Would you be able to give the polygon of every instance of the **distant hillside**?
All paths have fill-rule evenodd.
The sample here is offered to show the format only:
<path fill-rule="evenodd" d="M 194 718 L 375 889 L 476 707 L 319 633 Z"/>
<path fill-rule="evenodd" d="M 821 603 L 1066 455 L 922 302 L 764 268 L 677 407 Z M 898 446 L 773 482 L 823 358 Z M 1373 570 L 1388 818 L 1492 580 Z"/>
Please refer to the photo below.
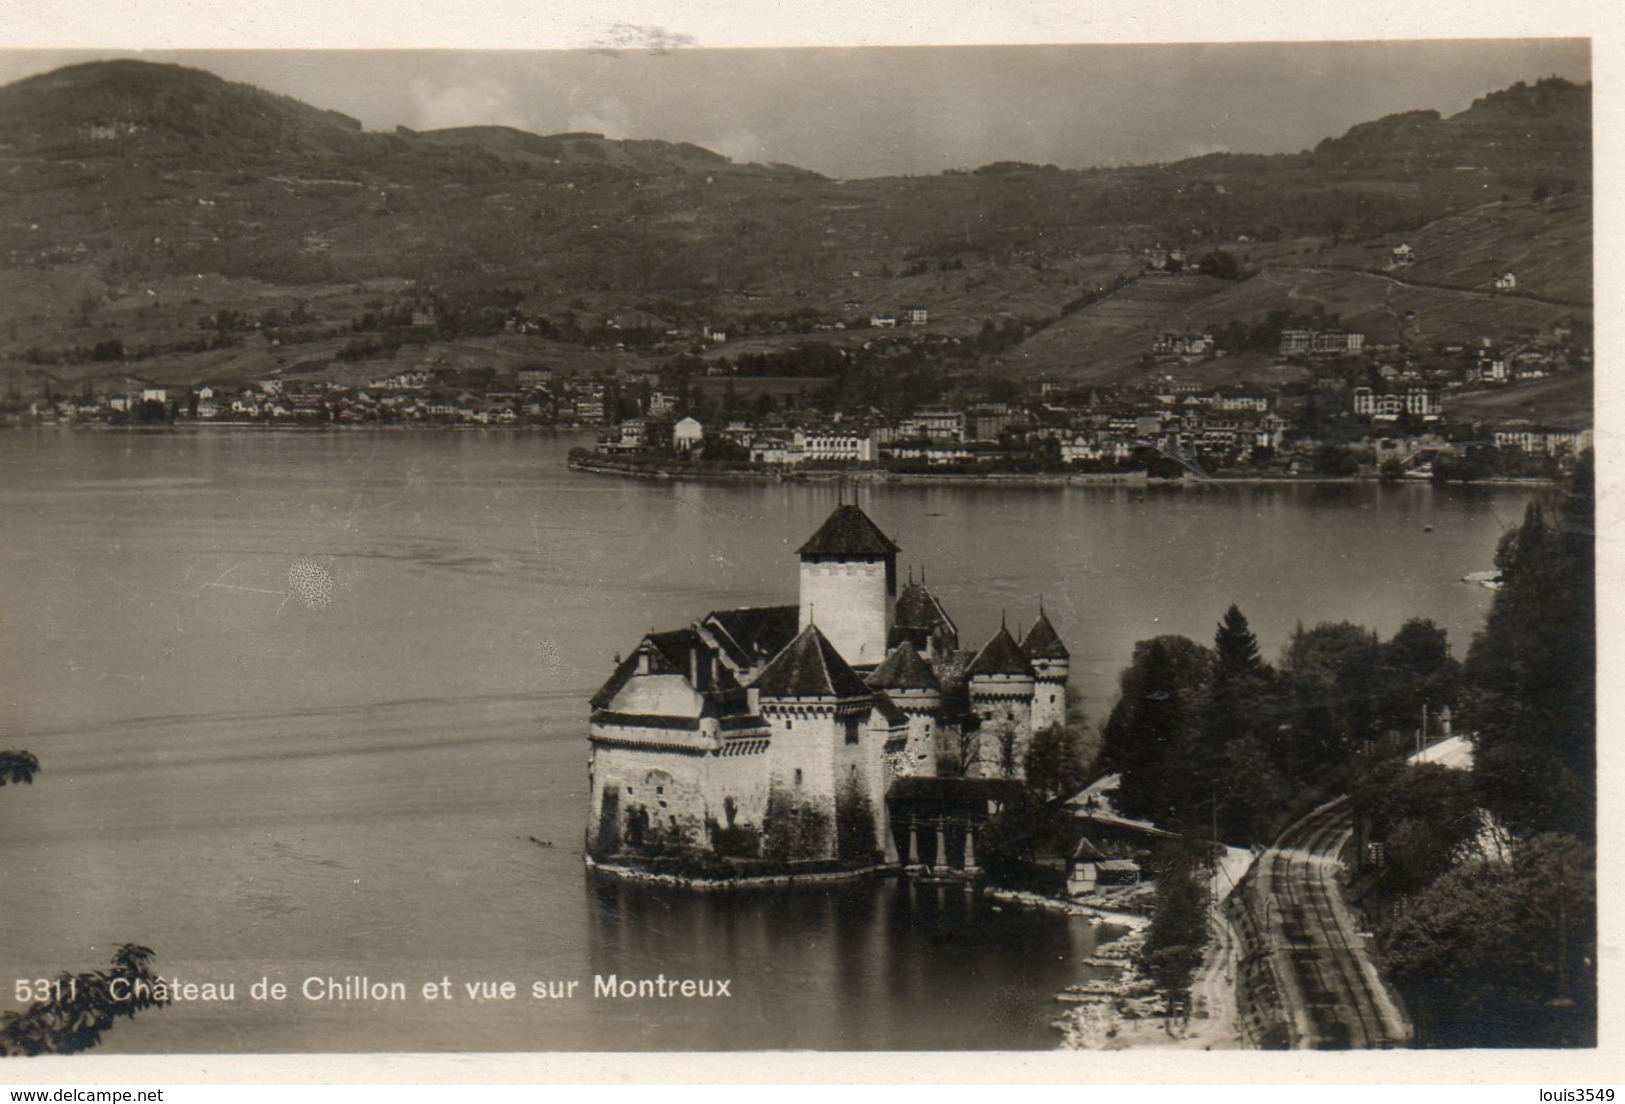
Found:
<path fill-rule="evenodd" d="M 285 156 L 296 153 L 354 153 L 363 134 L 359 122 L 340 113 L 313 108 L 297 100 L 226 81 L 205 71 L 125 59 L 76 65 L 25 79 L 0 89 L 0 140 L 16 151 L 48 156 L 108 148 L 172 154 L 218 155 L 222 151 Z"/>
<path fill-rule="evenodd" d="M 1167 165 L 1075 171 L 1003 161 L 975 172 L 839 182 L 791 166 L 738 164 L 696 145 L 481 127 L 371 133 L 347 117 L 185 67 L 117 60 L 74 66 L 0 88 L 0 268 L 19 293 L 0 302 L 0 359 L 71 360 L 74 350 L 139 336 L 144 357 L 182 357 L 217 309 L 262 312 L 272 291 L 338 337 L 406 295 L 443 294 L 489 313 L 521 301 L 532 314 L 600 319 L 636 311 L 689 324 L 747 318 L 864 319 L 912 305 L 928 308 L 938 333 L 970 335 L 991 324 L 1034 332 L 998 355 L 1006 370 L 1129 376 L 1157 328 L 1227 319 L 1315 300 L 1348 318 L 1391 318 L 1396 296 L 1420 296 L 1422 325 L 1437 333 L 1553 313 L 1530 297 L 1572 305 L 1590 302 L 1591 89 L 1549 79 L 1491 94 L 1452 118 L 1419 111 L 1363 124 L 1300 155 L 1212 155 Z M 1155 248 L 1180 248 L 1194 258 L 1219 248 L 1259 275 L 1240 284 L 1184 279 L 1155 290 L 1147 280 L 1096 304 L 1098 290 L 1139 272 Z M 1397 289 L 1392 280 L 1338 272 L 1382 268 L 1388 249 L 1411 239 L 1421 260 L 1400 278 L 1472 294 Z M 1518 297 L 1481 300 L 1477 291 L 1502 267 L 1519 272 Z M 354 289 L 389 285 L 411 292 L 363 294 Z"/>
<path fill-rule="evenodd" d="M 1570 179 L 1591 178 L 1591 88 L 1550 77 L 1529 85 L 1523 82 L 1475 101 L 1466 111 L 1445 119 L 1435 111 L 1406 112 L 1356 126 L 1340 137 L 1324 139 L 1315 149 L 1315 157 L 1330 159 L 1343 168 L 1372 170 L 1385 168 L 1411 174 L 1440 169 L 1461 172 L 1493 172 L 1504 181 L 1534 184 L 1557 173 L 1573 173 Z"/>
<path fill-rule="evenodd" d="M 645 140 L 618 141 L 606 139 L 602 134 L 579 132 L 542 136 L 513 128 L 497 126 L 471 126 L 416 132 L 403 127 L 396 129 L 398 135 L 434 144 L 470 146 L 511 158 L 556 163 L 575 161 L 594 163 L 612 163 L 650 169 L 679 164 L 717 168 L 731 164 L 726 157 L 692 144 Z"/>

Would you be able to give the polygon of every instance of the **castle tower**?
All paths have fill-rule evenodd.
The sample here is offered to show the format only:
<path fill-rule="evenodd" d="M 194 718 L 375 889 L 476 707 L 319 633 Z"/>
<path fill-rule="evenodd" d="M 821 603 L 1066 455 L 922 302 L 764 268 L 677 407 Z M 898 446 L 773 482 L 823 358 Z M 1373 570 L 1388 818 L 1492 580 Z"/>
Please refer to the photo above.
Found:
<path fill-rule="evenodd" d="M 906 751 L 897 765 L 898 776 L 935 777 L 938 767 L 938 739 L 941 721 L 941 687 L 937 676 L 910 642 L 905 641 L 894 647 L 885 660 L 865 681 L 870 687 L 884 692 L 908 719 L 908 737 Z"/>
<path fill-rule="evenodd" d="M 841 504 L 798 551 L 801 563 L 799 627 L 804 630 L 814 623 L 848 664 L 856 668 L 872 668 L 885 658 L 890 631 L 894 623 L 897 592 L 896 556 L 900 550 L 856 504 Z"/>
<path fill-rule="evenodd" d="M 808 810 L 828 827 L 823 838 L 816 842 L 819 853 L 800 857 L 835 857 L 843 818 L 858 814 L 857 805 L 867 806 L 866 823 L 877 849 L 885 838 L 884 757 L 893 722 L 877 717 L 877 696 L 848 665 L 817 626 L 810 625 L 760 672 L 747 691 L 753 704 L 773 735 L 768 755 L 768 818 L 803 815 Z M 894 719 L 901 743 L 903 717 Z"/>
<path fill-rule="evenodd" d="M 1053 725 L 1063 725 L 1066 717 L 1066 686 L 1069 676 L 1070 654 L 1040 604 L 1039 616 L 1022 640 L 1021 648 L 1028 658 L 1034 671 L 1036 680 L 1031 712 L 1031 725 L 1034 733 Z"/>
<path fill-rule="evenodd" d="M 1023 760 L 1032 735 L 1032 710 L 1037 677 L 1032 664 L 1002 623 L 997 633 L 975 656 L 966 670 L 970 709 L 980 726 L 974 774 L 984 777 L 1022 778 L 1024 774 Z"/>

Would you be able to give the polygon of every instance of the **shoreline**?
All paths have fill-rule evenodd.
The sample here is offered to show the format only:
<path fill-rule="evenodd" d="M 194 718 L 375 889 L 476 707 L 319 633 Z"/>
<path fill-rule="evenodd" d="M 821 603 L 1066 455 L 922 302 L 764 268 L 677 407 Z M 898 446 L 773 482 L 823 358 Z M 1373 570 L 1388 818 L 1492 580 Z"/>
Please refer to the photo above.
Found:
<path fill-rule="evenodd" d="M 801 885 L 823 885 L 902 875 L 903 869 L 895 864 L 880 864 L 841 870 L 829 870 L 801 873 L 790 872 L 773 874 L 743 875 L 733 878 L 710 878 L 653 871 L 626 864 L 601 862 L 588 855 L 584 855 L 585 866 L 594 874 L 626 881 L 650 883 L 706 892 L 794 887 Z"/>
<path fill-rule="evenodd" d="M 544 432 L 561 435 L 584 436 L 594 432 L 591 427 L 537 425 L 515 425 L 411 423 L 282 423 L 210 420 L 193 422 L 132 425 L 94 422 L 82 424 L 57 423 L 0 423 L 0 430 L 45 430 L 79 432 L 152 434 L 227 431 L 316 433 L 339 432 L 491 432 L 512 433 Z"/>
<path fill-rule="evenodd" d="M 1280 476 L 1246 475 L 1172 479 L 1152 478 L 1144 471 L 1116 473 L 907 473 L 872 469 L 814 470 L 785 470 L 729 469 L 699 470 L 683 466 L 625 464 L 610 458 L 592 458 L 572 454 L 566 464 L 571 471 L 651 481 L 794 483 L 863 483 L 908 486 L 984 487 L 989 486 L 1055 487 L 1076 486 L 1126 486 L 1158 489 L 1191 487 L 1357 485 L 1392 483 L 1377 476 Z M 1548 478 L 1505 476 L 1446 486 L 1555 486 L 1561 481 Z M 1423 482 L 1409 479 L 1406 484 Z"/>

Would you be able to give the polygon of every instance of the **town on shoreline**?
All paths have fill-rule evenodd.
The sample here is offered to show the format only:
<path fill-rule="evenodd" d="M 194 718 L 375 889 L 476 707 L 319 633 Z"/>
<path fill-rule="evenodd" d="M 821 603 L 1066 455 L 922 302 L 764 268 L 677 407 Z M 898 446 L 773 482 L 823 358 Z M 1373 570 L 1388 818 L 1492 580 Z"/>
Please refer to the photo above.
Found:
<path fill-rule="evenodd" d="M 661 477 L 826 476 L 833 472 L 873 472 L 895 477 L 989 476 L 1184 479 L 1414 479 L 1467 482 L 1500 477 L 1560 479 L 1594 439 L 1590 418 L 1551 398 L 1591 387 L 1590 332 L 1563 321 L 1544 330 L 1425 345 L 1375 340 L 1325 319 L 1275 317 L 1255 325 L 1156 335 L 1142 355 L 1139 375 L 1129 382 L 1090 384 L 1040 374 L 1027 378 L 965 370 L 964 356 L 998 356 L 1002 330 L 967 339 L 936 330 L 924 306 L 844 323 L 840 334 L 756 335 L 706 325 L 664 340 L 662 361 L 629 355 L 592 368 L 444 357 L 434 341 L 443 317 L 429 303 L 406 315 L 426 325 L 405 331 L 424 349 L 418 364 L 298 373 L 275 371 L 259 379 L 168 384 L 115 367 L 25 396 L 14 384 L 0 407 L 0 426 L 575 429 L 596 434 L 596 447 L 571 457 L 579 469 Z M 524 343 L 534 324 L 518 315 L 506 320 L 503 341 Z M 726 354 L 732 337 L 754 344 L 771 339 L 773 351 Z M 1135 282 L 1192 280 L 1151 267 Z M 604 334 L 635 337 L 609 318 Z"/>

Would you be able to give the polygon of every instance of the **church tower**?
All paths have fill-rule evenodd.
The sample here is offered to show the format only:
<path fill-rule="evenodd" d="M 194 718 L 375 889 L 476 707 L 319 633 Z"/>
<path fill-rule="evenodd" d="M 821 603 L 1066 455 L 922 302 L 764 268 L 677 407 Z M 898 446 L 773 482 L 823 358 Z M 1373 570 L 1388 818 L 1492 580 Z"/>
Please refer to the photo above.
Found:
<path fill-rule="evenodd" d="M 889 636 L 895 620 L 898 546 L 855 504 L 842 504 L 837 507 L 812 537 L 797 550 L 800 558 L 799 627 L 803 630 L 813 623 L 852 668 L 873 668 L 886 658 Z"/>

